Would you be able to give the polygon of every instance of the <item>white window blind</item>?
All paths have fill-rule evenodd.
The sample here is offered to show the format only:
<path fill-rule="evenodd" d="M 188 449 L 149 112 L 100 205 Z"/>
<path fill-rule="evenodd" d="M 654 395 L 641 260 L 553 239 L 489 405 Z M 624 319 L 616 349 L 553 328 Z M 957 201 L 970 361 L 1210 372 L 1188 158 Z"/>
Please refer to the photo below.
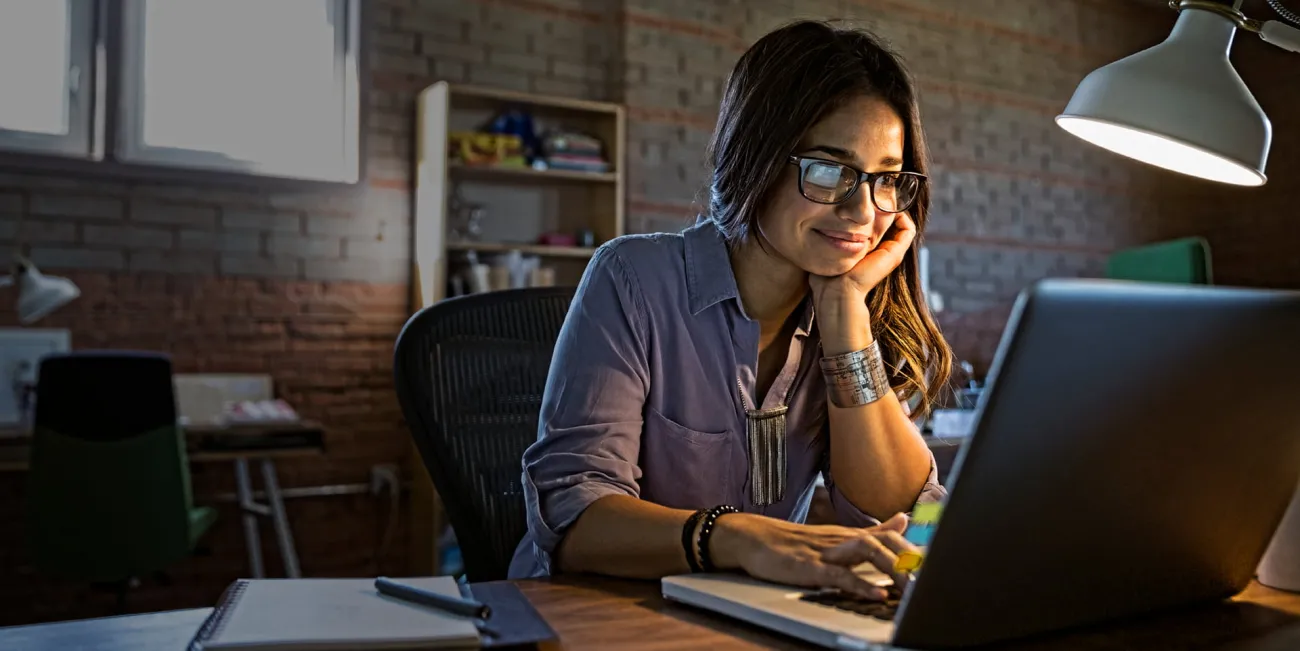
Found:
<path fill-rule="evenodd" d="M 357 82 L 355 1 L 335 0 L 125 0 L 123 22 L 122 86 L 119 102 L 118 157 L 126 161 L 331 181 L 355 181 L 358 174 Z"/>

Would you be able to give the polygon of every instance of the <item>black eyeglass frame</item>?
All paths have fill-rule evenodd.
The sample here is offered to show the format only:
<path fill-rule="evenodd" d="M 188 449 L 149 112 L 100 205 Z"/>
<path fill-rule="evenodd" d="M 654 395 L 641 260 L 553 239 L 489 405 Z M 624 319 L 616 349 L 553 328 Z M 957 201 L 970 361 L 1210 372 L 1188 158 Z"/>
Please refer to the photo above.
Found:
<path fill-rule="evenodd" d="M 866 183 L 871 190 L 869 197 L 874 207 L 883 212 L 894 214 L 905 212 L 915 204 L 916 196 L 905 206 L 897 210 L 888 210 L 881 208 L 874 196 L 875 191 L 874 184 L 877 179 L 893 176 L 910 176 L 918 179 L 918 197 L 920 187 L 928 181 L 928 176 L 919 173 L 903 171 L 867 172 L 850 165 L 838 161 L 814 157 L 794 155 L 788 156 L 788 163 L 799 166 L 800 170 L 797 182 L 800 193 L 806 200 L 825 205 L 838 205 L 852 198 L 861 186 Z M 857 178 L 854 186 L 846 193 L 844 197 L 836 201 L 823 201 L 810 197 L 804 189 L 804 179 L 808 167 L 815 163 L 823 163 L 841 166 L 857 173 Z"/>

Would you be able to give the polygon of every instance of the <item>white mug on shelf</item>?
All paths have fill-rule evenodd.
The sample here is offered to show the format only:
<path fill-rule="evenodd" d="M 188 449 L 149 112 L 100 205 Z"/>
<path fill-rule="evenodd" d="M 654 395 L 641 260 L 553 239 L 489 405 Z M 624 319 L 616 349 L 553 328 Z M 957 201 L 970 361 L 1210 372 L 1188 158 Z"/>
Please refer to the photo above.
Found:
<path fill-rule="evenodd" d="M 491 290 L 490 273 L 490 269 L 487 264 L 479 263 L 474 263 L 469 266 L 466 271 L 466 282 L 470 294 L 487 292 Z"/>

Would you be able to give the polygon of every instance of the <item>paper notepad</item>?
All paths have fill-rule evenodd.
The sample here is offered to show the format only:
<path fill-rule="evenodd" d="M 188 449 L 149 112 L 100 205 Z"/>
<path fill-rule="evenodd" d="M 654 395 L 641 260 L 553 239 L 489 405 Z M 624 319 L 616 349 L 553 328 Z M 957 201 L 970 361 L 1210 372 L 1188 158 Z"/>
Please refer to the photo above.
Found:
<path fill-rule="evenodd" d="M 375 590 L 373 579 L 243 579 L 233 584 L 196 635 L 190 648 L 194 651 L 236 650 L 243 651 L 326 651 L 338 649 L 361 650 L 426 648 L 476 648 L 481 644 L 477 628 L 471 619 L 382 595 Z M 405 584 L 459 597 L 458 585 L 451 576 L 401 579 Z"/>

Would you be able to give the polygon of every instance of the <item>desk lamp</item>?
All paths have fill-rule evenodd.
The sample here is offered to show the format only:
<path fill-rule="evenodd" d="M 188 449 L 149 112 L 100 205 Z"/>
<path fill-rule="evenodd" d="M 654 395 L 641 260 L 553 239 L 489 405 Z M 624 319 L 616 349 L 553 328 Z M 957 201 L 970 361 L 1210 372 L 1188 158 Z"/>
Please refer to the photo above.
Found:
<path fill-rule="evenodd" d="M 1071 134 L 1116 153 L 1169 170 L 1209 180 L 1242 186 L 1260 186 L 1266 182 L 1265 168 L 1273 131 L 1269 120 L 1228 59 L 1237 29 L 1258 34 L 1264 41 L 1293 52 L 1300 52 L 1300 29 L 1282 22 L 1250 19 L 1241 12 L 1242 0 L 1223 2 L 1207 0 L 1170 0 L 1169 7 L 1180 13 L 1169 37 L 1162 43 L 1093 71 L 1081 82 L 1062 114 L 1056 117 L 1057 124 Z M 1274 588 L 1300 592 L 1300 488 L 1257 569 L 1260 582 Z M 1266 0 L 1271 8 L 1285 20 L 1300 26 L 1300 14 L 1285 7 L 1282 0 Z"/>
<path fill-rule="evenodd" d="M 0 277 L 0 287 L 18 284 L 17 310 L 20 322 L 25 325 L 35 322 L 78 297 L 80 293 L 78 287 L 71 281 L 65 278 L 44 275 L 28 259 L 18 256 L 13 275 Z"/>
<path fill-rule="evenodd" d="M 1160 44 L 1095 70 L 1080 83 L 1062 114 L 1056 117 L 1057 124 L 1069 133 L 1108 150 L 1162 168 L 1204 179 L 1242 186 L 1260 186 L 1266 182 L 1265 169 L 1272 133 L 1271 123 L 1229 61 L 1229 52 L 1237 29 L 1257 33 L 1265 42 L 1300 53 L 1300 29 L 1277 20 L 1262 21 L 1246 17 L 1241 11 L 1242 0 L 1231 3 L 1208 0 L 1170 0 L 1170 8 L 1180 13 L 1169 37 Z M 1269 5 L 1284 19 L 1300 25 L 1300 15 L 1285 8 L 1281 0 L 1268 0 Z"/>

